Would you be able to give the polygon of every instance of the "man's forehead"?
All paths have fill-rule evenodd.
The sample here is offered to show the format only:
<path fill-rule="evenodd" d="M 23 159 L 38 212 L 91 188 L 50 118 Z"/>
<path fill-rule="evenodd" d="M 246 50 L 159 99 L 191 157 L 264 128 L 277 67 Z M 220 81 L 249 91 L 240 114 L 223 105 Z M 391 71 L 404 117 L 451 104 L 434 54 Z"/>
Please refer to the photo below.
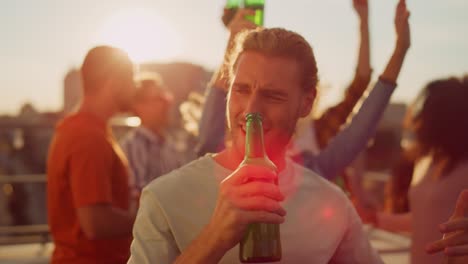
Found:
<path fill-rule="evenodd" d="M 241 64 L 245 64 L 260 65 L 264 66 L 267 65 L 286 64 L 289 66 L 293 65 L 297 63 L 295 59 L 286 55 L 275 55 L 264 53 L 257 51 L 245 51 L 240 54 L 238 61 L 238 66 Z"/>
<path fill-rule="evenodd" d="M 254 81 L 262 83 L 262 85 L 272 84 L 276 83 L 293 82 L 299 81 L 300 73 L 300 69 L 298 64 L 294 59 L 282 56 L 270 56 L 255 52 L 244 52 L 239 59 L 235 73 L 235 78 L 234 83 L 239 82 L 250 82 Z"/>

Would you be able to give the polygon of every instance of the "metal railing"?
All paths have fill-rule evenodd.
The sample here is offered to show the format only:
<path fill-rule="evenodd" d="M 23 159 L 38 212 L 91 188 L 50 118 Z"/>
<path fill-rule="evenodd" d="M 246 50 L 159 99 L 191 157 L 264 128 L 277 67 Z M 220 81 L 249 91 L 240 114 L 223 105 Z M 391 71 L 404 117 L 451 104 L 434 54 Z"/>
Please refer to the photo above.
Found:
<path fill-rule="evenodd" d="M 41 224 L 37 225 L 27 225 L 5 226 L 0 226 L 0 245 L 20 244 L 31 243 L 37 243 L 44 244 L 51 241 L 49 228 L 47 224 Z M 24 175 L 0 175 L 0 184 L 37 183 L 46 183 L 47 179 L 46 174 L 26 174 Z"/>
<path fill-rule="evenodd" d="M 0 184 L 3 183 L 44 183 L 48 180 L 45 174 L 25 174 L 23 175 L 0 175 Z"/>
<path fill-rule="evenodd" d="M 35 225 L 13 226 L 0 226 L 0 245 L 24 244 L 29 243 L 36 243 L 45 244 L 51 241 L 49 229 L 48 225 L 44 224 L 45 225 Z"/>

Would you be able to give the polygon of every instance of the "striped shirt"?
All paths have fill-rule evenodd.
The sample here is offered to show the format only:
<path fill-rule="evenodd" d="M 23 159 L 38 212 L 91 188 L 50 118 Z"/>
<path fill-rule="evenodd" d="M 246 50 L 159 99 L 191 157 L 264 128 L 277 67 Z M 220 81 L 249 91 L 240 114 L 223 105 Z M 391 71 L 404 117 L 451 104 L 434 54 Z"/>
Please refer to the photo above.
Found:
<path fill-rule="evenodd" d="M 140 126 L 125 136 L 121 142 L 121 146 L 125 153 L 129 162 L 130 172 L 130 186 L 138 191 L 139 191 L 154 179 L 184 165 L 188 162 L 194 159 L 195 156 L 190 153 L 179 151 L 176 148 L 174 142 L 168 139 L 162 138 L 143 126 Z"/>

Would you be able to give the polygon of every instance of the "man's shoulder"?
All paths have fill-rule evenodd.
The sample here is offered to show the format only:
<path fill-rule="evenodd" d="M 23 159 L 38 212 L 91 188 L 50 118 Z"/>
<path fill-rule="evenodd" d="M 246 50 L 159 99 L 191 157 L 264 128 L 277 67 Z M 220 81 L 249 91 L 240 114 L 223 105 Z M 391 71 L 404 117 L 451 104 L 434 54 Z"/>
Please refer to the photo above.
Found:
<path fill-rule="evenodd" d="M 347 198 L 343 191 L 336 185 L 317 173 L 297 163 L 292 162 L 292 167 L 296 175 L 300 175 L 301 183 L 301 187 L 305 190 L 309 192 L 320 193 L 325 194 L 329 197 L 331 196 L 336 198 L 341 199 Z"/>
<path fill-rule="evenodd" d="M 96 124 L 92 122 L 87 122 L 87 119 L 79 114 L 69 116 L 65 117 L 56 127 L 56 135 L 67 139 L 78 138 L 82 140 L 90 139 L 91 140 L 106 140 L 106 128 L 100 124 Z"/>
<path fill-rule="evenodd" d="M 112 144 L 106 134 L 106 132 L 103 128 L 90 125 L 83 124 L 79 117 L 71 116 L 63 119 L 57 126 L 53 138 L 54 146 L 65 146 L 68 152 L 72 152 L 76 150 L 91 149 L 89 150 L 98 151 L 102 149 L 112 149 Z"/>
<path fill-rule="evenodd" d="M 201 157 L 183 166 L 155 179 L 145 187 L 145 191 L 153 193 L 160 197 L 173 196 L 175 191 L 178 193 L 187 191 L 192 192 L 203 187 L 207 182 L 211 182 L 215 179 L 214 166 L 214 162 L 212 157 L 208 156 Z"/>

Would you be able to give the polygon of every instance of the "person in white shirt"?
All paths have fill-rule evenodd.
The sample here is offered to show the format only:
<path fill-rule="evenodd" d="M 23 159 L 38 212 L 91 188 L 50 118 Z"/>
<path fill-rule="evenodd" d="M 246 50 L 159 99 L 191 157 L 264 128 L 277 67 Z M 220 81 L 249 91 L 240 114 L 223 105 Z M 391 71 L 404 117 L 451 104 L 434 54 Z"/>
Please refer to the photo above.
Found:
<path fill-rule="evenodd" d="M 153 263 L 239 263 L 238 245 L 249 224 L 261 222 L 281 224 L 282 263 L 383 263 L 371 246 L 359 217 L 347 197 L 335 186 L 315 173 L 295 163 L 286 157 L 285 153 L 299 118 L 307 116 L 311 110 L 316 93 L 317 77 L 316 61 L 311 47 L 303 37 L 294 32 L 278 28 L 259 28 L 242 32 L 238 37 L 229 61 L 229 79 L 230 87 L 227 99 L 227 120 L 231 143 L 227 148 L 214 155 L 209 154 L 151 183 L 143 189 L 137 218 L 134 227 L 130 263 L 146 264 Z M 245 115 L 253 111 L 262 114 L 266 152 L 278 169 L 278 175 L 263 167 L 248 165 L 238 168 L 244 156 L 245 136 Z M 385 70 L 380 77 L 380 82 L 395 83 L 410 44 L 408 19 L 409 14 L 404 1 L 400 1 L 397 10 L 396 28 L 397 32 L 397 46 Z M 279 186 L 270 182 L 278 176 Z M 260 178 L 268 180 L 254 180 Z"/>

